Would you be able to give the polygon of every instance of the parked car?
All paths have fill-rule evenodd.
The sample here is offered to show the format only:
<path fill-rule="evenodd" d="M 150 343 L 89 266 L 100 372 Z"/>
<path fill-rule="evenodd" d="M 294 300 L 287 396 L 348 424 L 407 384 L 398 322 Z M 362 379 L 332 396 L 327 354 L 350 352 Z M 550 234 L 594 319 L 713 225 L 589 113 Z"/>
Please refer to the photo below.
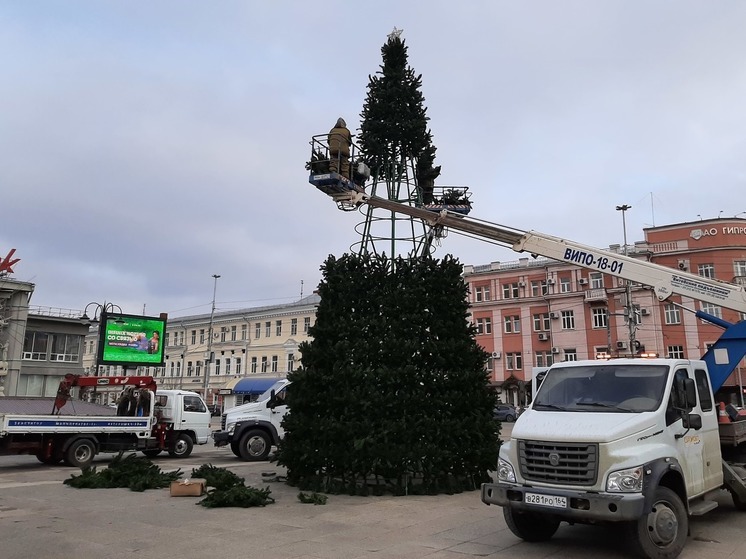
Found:
<path fill-rule="evenodd" d="M 519 413 L 516 407 L 510 404 L 505 404 L 499 403 L 495 408 L 494 412 L 494 416 L 495 420 L 511 422 L 515 421 L 519 414 Z"/>

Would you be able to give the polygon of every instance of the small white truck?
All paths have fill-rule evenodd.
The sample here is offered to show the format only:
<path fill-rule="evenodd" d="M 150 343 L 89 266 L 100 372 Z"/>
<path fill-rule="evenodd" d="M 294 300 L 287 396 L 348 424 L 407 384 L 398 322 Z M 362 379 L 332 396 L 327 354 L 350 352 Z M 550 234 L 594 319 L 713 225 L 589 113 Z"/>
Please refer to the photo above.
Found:
<path fill-rule="evenodd" d="M 687 539 L 689 516 L 701 515 L 718 506 L 715 496 L 724 489 L 730 492 L 737 509 L 746 510 L 746 470 L 743 463 L 728 463 L 722 459 L 719 429 L 719 408 L 714 399 L 706 362 L 696 359 L 620 359 L 566 362 L 550 367 L 530 407 L 518 418 L 509 440 L 501 446 L 495 482 L 482 485 L 481 496 L 483 503 L 502 506 L 506 523 L 513 533 L 527 541 L 544 541 L 552 537 L 561 522 L 599 524 L 615 523 L 627 530 L 636 555 L 648 558 L 674 558 L 682 551 Z M 735 448 L 746 441 L 746 430 L 741 440 L 728 439 L 728 445 Z M 738 459 L 745 460 L 743 453 L 732 453 Z"/>
<path fill-rule="evenodd" d="M 61 384 L 56 398 L 38 398 L 6 397 L 0 398 L 0 455 L 32 454 L 45 464 L 56 464 L 63 461 L 68 465 L 82 468 L 88 466 L 98 453 L 113 453 L 123 451 L 142 451 L 147 457 L 153 457 L 166 450 L 172 457 L 184 458 L 190 455 L 195 444 L 207 444 L 210 436 L 210 414 L 200 394 L 183 390 L 156 390 L 154 378 L 145 376 L 103 377 L 67 375 Z M 70 390 L 74 387 L 88 387 L 126 386 L 117 409 L 80 402 L 74 402 L 63 408 L 70 399 Z"/>
<path fill-rule="evenodd" d="M 221 430 L 213 432 L 214 445 L 219 447 L 229 445 L 234 455 L 245 461 L 261 461 L 267 459 L 273 445 L 277 445 L 284 434 L 284 430 L 281 424 L 288 408 L 284 403 L 285 399 L 285 388 L 290 382 L 281 378 L 254 402 L 247 403 L 227 410 L 221 417 Z"/>

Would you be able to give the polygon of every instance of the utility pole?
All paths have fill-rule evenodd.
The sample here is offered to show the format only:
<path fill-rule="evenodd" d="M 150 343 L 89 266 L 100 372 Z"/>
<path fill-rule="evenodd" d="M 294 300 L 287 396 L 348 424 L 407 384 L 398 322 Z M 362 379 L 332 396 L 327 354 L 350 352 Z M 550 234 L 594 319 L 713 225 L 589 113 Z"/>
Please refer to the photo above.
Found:
<path fill-rule="evenodd" d="M 631 354 L 634 350 L 635 338 L 635 334 L 637 323 L 637 315 L 632 301 L 631 286 L 631 282 L 625 279 L 625 314 L 627 318 L 627 323 L 629 335 L 629 345 L 628 350 Z M 630 205 L 625 204 L 616 206 L 616 210 L 622 212 L 624 241 L 623 249 L 623 253 L 626 257 L 628 253 L 626 225 L 626 218 L 625 214 L 627 210 L 631 209 Z"/>
<path fill-rule="evenodd" d="M 209 406 L 211 405 L 208 400 L 209 386 L 210 366 L 213 360 L 212 350 L 213 328 L 213 324 L 215 308 L 216 296 L 217 281 L 221 276 L 213 273 L 214 282 L 214 286 L 212 304 L 208 332 L 208 336 L 207 355 L 205 361 L 204 395 L 205 402 Z"/>

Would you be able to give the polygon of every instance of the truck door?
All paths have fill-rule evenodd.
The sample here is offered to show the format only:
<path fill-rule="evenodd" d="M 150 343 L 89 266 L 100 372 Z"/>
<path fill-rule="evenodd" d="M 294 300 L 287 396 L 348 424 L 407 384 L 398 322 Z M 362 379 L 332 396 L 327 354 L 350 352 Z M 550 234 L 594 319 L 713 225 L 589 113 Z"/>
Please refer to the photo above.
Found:
<path fill-rule="evenodd" d="M 287 412 L 288 408 L 285 402 L 286 392 L 286 386 L 282 386 L 284 387 L 277 392 L 276 391 L 274 399 L 271 403 L 270 412 L 270 421 L 277 430 L 279 438 L 284 437 L 284 430 L 281 424 L 282 420 Z"/>
<path fill-rule="evenodd" d="M 680 436 L 673 438 L 685 477 L 687 494 L 691 498 L 705 491 L 704 467 L 705 449 L 705 441 L 700 430 L 684 429 L 680 413 L 670 412 L 679 416 L 670 427 L 672 434 Z M 687 369 L 682 367 L 674 373 L 674 388 L 678 381 L 681 384 L 683 378 L 690 378 Z M 673 409 L 674 389 L 669 402 L 669 409 Z M 696 406 L 691 413 L 701 413 L 700 407 Z"/>
<path fill-rule="evenodd" d="M 703 463 L 705 490 L 721 486 L 723 482 L 723 469 L 721 463 L 721 456 L 719 432 L 709 379 L 707 371 L 703 369 L 695 369 L 694 374 L 699 405 L 698 413 L 702 414 L 702 428 L 699 432 L 703 442 Z"/>
<path fill-rule="evenodd" d="M 195 432 L 197 436 L 195 443 L 203 444 L 207 441 L 211 433 L 210 424 L 211 415 L 200 395 L 182 395 L 181 423 L 174 426 L 175 429 L 184 430 L 191 430 Z"/>

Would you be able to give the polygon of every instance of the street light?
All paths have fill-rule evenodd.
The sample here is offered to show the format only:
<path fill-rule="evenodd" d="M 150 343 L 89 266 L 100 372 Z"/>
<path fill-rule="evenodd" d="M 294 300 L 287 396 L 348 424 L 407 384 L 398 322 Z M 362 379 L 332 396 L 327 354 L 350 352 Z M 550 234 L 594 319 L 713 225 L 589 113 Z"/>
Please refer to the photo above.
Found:
<path fill-rule="evenodd" d="M 217 274 L 213 274 L 214 282 L 213 298 L 208 331 L 208 336 L 207 357 L 205 367 L 204 390 L 204 396 L 206 404 L 209 406 L 208 395 L 209 386 L 210 366 L 212 362 L 212 350 L 213 328 L 213 324 L 215 308 L 217 281 L 221 276 Z"/>
<path fill-rule="evenodd" d="M 631 282 L 626 281 L 625 292 L 626 300 L 625 304 L 627 317 L 627 321 L 629 332 L 629 352 L 633 351 L 635 339 L 635 329 L 636 325 L 635 316 L 635 311 L 631 295 Z M 632 208 L 630 205 L 624 204 L 616 206 L 616 210 L 622 212 L 623 224 L 624 244 L 623 253 L 626 257 L 628 255 L 627 244 L 626 219 L 626 211 Z"/>
<path fill-rule="evenodd" d="M 121 307 L 115 304 L 108 302 L 101 303 L 91 302 L 85 306 L 80 320 L 89 324 L 97 324 L 104 319 L 107 314 L 123 314 Z M 93 353 L 93 375 L 98 377 L 98 362 L 97 360 L 98 350 Z M 96 342 L 98 347 L 100 343 L 101 331 L 101 326 L 97 326 L 97 337 Z M 87 312 L 90 307 L 94 307 L 93 318 L 89 318 Z M 93 399 L 95 402 L 96 396 L 96 388 L 94 385 L 93 390 Z"/>

